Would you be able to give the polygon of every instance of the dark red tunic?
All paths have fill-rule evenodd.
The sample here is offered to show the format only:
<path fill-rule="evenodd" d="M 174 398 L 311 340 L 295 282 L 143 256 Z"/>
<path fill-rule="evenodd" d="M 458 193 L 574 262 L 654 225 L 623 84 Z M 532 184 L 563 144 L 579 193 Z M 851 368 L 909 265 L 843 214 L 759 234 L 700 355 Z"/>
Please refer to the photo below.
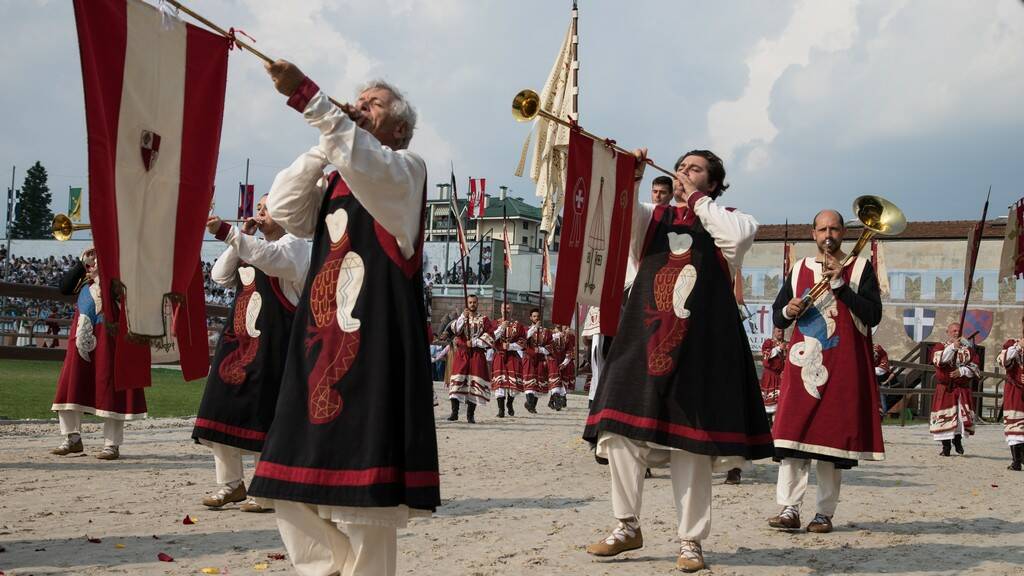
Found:
<path fill-rule="evenodd" d="M 1007 441 L 1010 445 L 1024 443 L 1024 363 L 1024 354 L 1018 353 L 1014 358 L 1007 360 L 1007 351 L 1013 346 L 1021 347 L 1024 343 L 1020 340 L 1012 339 L 1006 341 L 997 361 L 1005 368 L 1006 372 L 1003 401 L 1004 427 L 1004 434 Z"/>
<path fill-rule="evenodd" d="M 532 335 L 528 336 L 526 340 L 526 349 L 523 361 L 523 370 L 524 388 L 526 392 L 531 392 L 535 394 L 547 394 L 549 386 L 549 370 L 546 355 L 538 349 L 542 347 L 550 351 L 551 339 L 551 330 L 539 325 Z M 530 327 L 526 327 L 528 333 Z"/>
<path fill-rule="evenodd" d="M 494 354 L 491 365 L 491 384 L 493 392 L 502 389 L 515 393 L 520 393 L 524 391 L 523 378 L 523 363 L 522 359 L 517 351 L 510 349 L 510 344 L 517 344 L 521 350 L 525 349 L 526 341 L 525 337 L 526 331 L 525 327 L 517 321 L 511 321 L 506 324 L 505 329 L 500 336 L 496 335 L 499 325 L 498 321 L 494 323 L 494 330 L 491 335 L 493 340 Z"/>
<path fill-rule="evenodd" d="M 785 365 L 785 358 L 788 351 L 788 345 L 784 342 L 779 342 L 769 338 L 762 345 L 762 360 L 763 371 L 760 384 L 763 403 L 768 413 L 774 413 L 777 407 L 782 372 Z M 777 348 L 781 349 L 774 357 L 772 353 Z"/>
<path fill-rule="evenodd" d="M 79 292 L 72 321 L 66 353 L 59 378 L 52 410 L 73 410 L 119 420 L 133 420 L 147 417 L 147 407 L 143 387 L 119 391 L 115 389 L 113 380 L 114 368 L 114 339 L 107 331 L 103 316 L 103 306 L 94 299 L 93 291 L 98 295 L 99 291 L 91 283 L 83 286 Z M 76 267 L 72 272 L 80 277 L 84 272 L 84 268 Z M 77 279 L 70 284 L 77 284 Z"/>
<path fill-rule="evenodd" d="M 929 431 L 936 440 L 950 439 L 959 434 L 973 435 L 975 415 L 973 409 L 972 386 L 976 379 L 980 377 L 978 366 L 980 361 L 979 354 L 968 344 L 959 344 L 950 361 L 943 361 L 942 356 L 947 344 L 935 344 L 931 351 L 932 361 L 936 367 L 935 378 L 935 393 L 932 400 Z M 972 374 L 969 376 L 961 375 L 961 367 Z"/>
<path fill-rule="evenodd" d="M 853 466 L 857 460 L 884 460 L 884 448 L 879 411 L 879 398 L 874 369 L 870 326 L 877 323 L 881 315 L 881 303 L 870 262 L 856 257 L 843 271 L 844 285 L 835 292 L 829 292 L 797 319 L 789 345 L 773 430 L 777 457 L 810 458 L 831 461 L 841 468 Z M 813 258 L 806 258 L 796 265 L 774 308 L 778 311 L 789 301 L 788 294 L 803 294 L 814 285 L 820 276 L 812 266 L 819 269 Z M 870 313 L 861 312 L 863 319 L 854 314 L 850 304 L 860 305 L 867 300 Z M 781 327 L 777 316 L 774 323 Z"/>
<path fill-rule="evenodd" d="M 488 348 L 474 346 L 474 340 L 480 340 L 489 347 L 492 340 L 491 334 L 495 328 L 488 316 L 477 316 L 463 322 L 460 330 L 455 333 L 452 344 L 453 355 L 451 372 L 448 383 L 449 397 L 464 402 L 469 402 L 480 405 L 486 405 L 490 399 L 490 368 L 486 357 Z"/>

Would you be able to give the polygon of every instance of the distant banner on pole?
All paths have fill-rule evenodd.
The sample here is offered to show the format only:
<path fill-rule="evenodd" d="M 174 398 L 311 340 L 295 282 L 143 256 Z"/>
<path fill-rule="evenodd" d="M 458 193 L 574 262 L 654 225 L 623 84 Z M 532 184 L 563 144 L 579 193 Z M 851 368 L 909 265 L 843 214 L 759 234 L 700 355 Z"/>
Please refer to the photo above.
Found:
<path fill-rule="evenodd" d="M 254 217 L 254 185 L 239 183 L 239 200 L 237 214 L 236 218 L 241 219 Z"/>
<path fill-rule="evenodd" d="M 617 329 L 625 278 L 626 260 L 628 256 L 634 200 L 634 180 L 635 158 L 631 155 L 618 153 L 573 131 L 569 143 L 567 179 L 569 193 L 564 205 L 559 260 L 555 282 L 552 321 L 557 324 L 569 324 L 577 303 L 600 307 L 602 314 L 601 333 L 612 336 Z"/>
<path fill-rule="evenodd" d="M 78 187 L 73 187 L 69 189 L 69 197 L 67 214 L 70 219 L 75 222 L 81 222 L 81 204 L 82 188 Z"/>

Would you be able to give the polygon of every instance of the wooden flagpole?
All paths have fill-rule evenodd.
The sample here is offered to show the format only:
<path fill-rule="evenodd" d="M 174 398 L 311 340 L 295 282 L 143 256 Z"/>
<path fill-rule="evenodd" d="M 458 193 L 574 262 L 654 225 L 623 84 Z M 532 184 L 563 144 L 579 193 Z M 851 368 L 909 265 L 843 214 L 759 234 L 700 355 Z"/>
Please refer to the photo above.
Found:
<path fill-rule="evenodd" d="M 991 185 L 990 185 L 983 209 L 982 218 L 972 231 L 969 241 L 971 244 L 971 250 L 969 254 L 971 261 L 965 263 L 969 275 L 966 279 L 965 296 L 959 320 L 960 331 L 961 337 L 964 337 L 963 328 L 967 310 L 973 285 L 973 280 L 978 253 L 985 226 L 991 191 Z M 971 335 L 971 340 L 975 335 Z"/>
<path fill-rule="evenodd" d="M 248 43 L 238 38 L 233 29 L 225 30 L 211 21 L 187 7 L 177 0 L 163 0 L 206 26 L 215 32 L 231 40 L 235 45 L 241 49 L 249 52 L 262 60 L 267 64 L 273 64 L 275 60 L 258 50 Z M 347 111 L 350 106 L 346 104 L 343 104 L 328 96 L 328 98 L 334 105 Z"/>

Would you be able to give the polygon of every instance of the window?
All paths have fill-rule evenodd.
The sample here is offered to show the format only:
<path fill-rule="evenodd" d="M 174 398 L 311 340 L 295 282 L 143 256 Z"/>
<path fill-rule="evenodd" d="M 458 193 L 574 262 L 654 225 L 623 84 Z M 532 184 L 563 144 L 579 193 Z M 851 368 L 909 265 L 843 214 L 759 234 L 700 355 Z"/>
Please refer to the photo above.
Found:
<path fill-rule="evenodd" d="M 529 223 L 528 221 L 524 221 L 522 224 L 522 225 L 523 230 L 528 230 L 529 228 Z"/>
<path fill-rule="evenodd" d="M 522 242 L 521 243 L 528 246 L 529 240 L 527 236 L 523 236 L 522 238 Z"/>

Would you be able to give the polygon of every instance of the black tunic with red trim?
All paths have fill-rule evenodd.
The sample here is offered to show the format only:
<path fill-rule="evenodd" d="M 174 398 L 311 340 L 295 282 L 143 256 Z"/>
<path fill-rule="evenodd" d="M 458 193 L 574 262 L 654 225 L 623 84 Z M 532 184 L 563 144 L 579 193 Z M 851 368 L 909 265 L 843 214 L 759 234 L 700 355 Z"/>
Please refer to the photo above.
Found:
<path fill-rule="evenodd" d="M 192 434 L 196 441 L 202 439 L 256 452 L 262 451 L 265 436 L 273 421 L 295 309 L 283 294 L 278 279 L 267 275 L 257 268 L 242 262 L 238 270 L 248 268 L 253 274 L 251 283 L 246 284 L 239 273 L 236 293 L 228 319 L 221 333 Z M 258 312 L 252 327 L 247 327 L 247 314 Z"/>
<path fill-rule="evenodd" d="M 602 432 L 614 433 L 631 439 L 713 456 L 741 456 L 749 460 L 771 457 L 773 445 L 749 345 L 738 314 L 728 265 L 697 217 L 686 206 L 657 208 L 649 227 L 643 255 L 615 337 L 605 362 L 584 433 L 584 439 L 595 443 Z"/>
<path fill-rule="evenodd" d="M 312 250 L 310 271 L 296 313 L 275 417 L 249 492 L 255 496 L 333 506 L 388 507 L 403 505 L 416 509 L 433 510 L 440 504 L 438 462 L 427 333 L 423 325 L 422 230 L 412 258 L 402 259 L 396 239 L 375 221 L 336 172 L 331 174 L 320 210 Z"/>

